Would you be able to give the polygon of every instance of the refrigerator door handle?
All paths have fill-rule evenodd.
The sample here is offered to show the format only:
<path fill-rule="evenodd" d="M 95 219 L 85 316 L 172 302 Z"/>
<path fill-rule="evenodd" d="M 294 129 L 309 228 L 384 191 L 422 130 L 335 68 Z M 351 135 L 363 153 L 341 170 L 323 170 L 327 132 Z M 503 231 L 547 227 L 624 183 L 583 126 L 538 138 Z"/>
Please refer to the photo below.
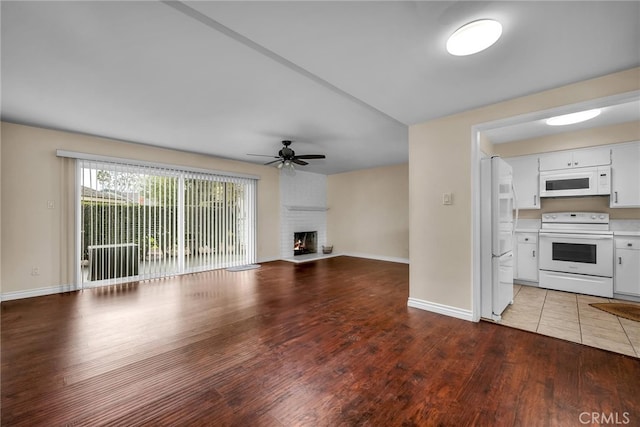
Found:
<path fill-rule="evenodd" d="M 511 184 L 511 188 L 513 196 L 515 210 L 516 212 L 515 216 L 515 220 L 513 223 L 513 234 L 515 234 L 515 230 L 517 229 L 517 225 L 519 213 L 518 205 L 517 200 L 517 196 L 516 192 L 515 187 L 512 180 Z"/>

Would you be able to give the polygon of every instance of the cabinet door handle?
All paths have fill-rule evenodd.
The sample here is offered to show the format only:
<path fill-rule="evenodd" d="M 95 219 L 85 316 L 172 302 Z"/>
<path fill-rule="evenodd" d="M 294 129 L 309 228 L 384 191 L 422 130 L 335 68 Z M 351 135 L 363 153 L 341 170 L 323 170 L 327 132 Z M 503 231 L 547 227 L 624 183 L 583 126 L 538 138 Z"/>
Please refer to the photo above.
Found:
<path fill-rule="evenodd" d="M 536 206 L 537 204 L 537 195 L 534 195 L 534 197 L 533 195 L 534 201 L 533 205 Z"/>
<path fill-rule="evenodd" d="M 574 165 L 578 165 L 578 162 L 574 162 Z"/>
<path fill-rule="evenodd" d="M 570 162 L 566 164 L 568 165 L 566 166 L 571 166 L 571 162 Z"/>
<path fill-rule="evenodd" d="M 535 258 L 536 254 L 536 252 L 534 249 L 532 252 L 533 257 Z"/>
<path fill-rule="evenodd" d="M 618 203 L 618 193 L 616 190 L 614 193 L 614 203 Z"/>
<path fill-rule="evenodd" d="M 619 265 L 623 264 L 622 263 L 622 257 L 618 257 Z"/>
<path fill-rule="evenodd" d="M 631 243 L 627 243 L 628 248 L 629 247 L 632 247 L 634 245 Z"/>

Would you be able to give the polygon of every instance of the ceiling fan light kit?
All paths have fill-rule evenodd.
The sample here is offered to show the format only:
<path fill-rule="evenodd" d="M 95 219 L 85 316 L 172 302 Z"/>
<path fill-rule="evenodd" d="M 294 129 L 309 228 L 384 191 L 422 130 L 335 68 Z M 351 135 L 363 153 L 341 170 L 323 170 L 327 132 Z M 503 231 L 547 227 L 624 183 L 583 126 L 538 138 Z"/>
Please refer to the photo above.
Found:
<path fill-rule="evenodd" d="M 502 33 L 502 25 L 497 21 L 489 19 L 483 19 L 481 20 L 473 21 L 466 24 L 455 31 L 449 38 L 446 44 L 446 49 L 451 55 L 458 56 L 465 56 L 474 54 L 484 50 L 496 43 Z"/>
<path fill-rule="evenodd" d="M 276 166 L 279 170 L 283 171 L 286 174 L 292 175 L 295 174 L 295 168 L 293 162 L 292 162 L 288 160 L 283 160 L 285 161 L 278 162 Z"/>
<path fill-rule="evenodd" d="M 295 175 L 295 171 L 296 171 L 293 163 L 289 161 L 283 161 L 285 162 L 278 163 L 277 168 L 287 175 Z"/>

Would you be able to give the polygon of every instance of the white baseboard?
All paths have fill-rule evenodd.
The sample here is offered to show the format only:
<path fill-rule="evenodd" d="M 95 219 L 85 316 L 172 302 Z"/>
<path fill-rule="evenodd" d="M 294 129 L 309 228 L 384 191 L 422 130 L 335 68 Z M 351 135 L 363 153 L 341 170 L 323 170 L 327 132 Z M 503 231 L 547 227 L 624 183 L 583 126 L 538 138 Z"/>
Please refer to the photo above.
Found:
<path fill-rule="evenodd" d="M 613 297 L 616 299 L 632 301 L 636 302 L 640 302 L 640 297 L 636 296 L 629 295 L 623 294 L 619 294 L 614 292 L 614 293 Z"/>
<path fill-rule="evenodd" d="M 333 254 L 335 253 L 329 254 L 318 253 L 316 254 L 310 254 L 304 255 L 294 256 L 290 258 L 281 258 L 282 261 L 292 262 L 297 264 L 302 263 L 310 262 L 318 260 L 336 257 L 342 254 Z"/>
<path fill-rule="evenodd" d="M 370 259 L 375 260 L 385 261 L 398 263 L 409 264 L 409 258 L 391 257 L 378 255 L 362 253 L 354 252 L 344 252 L 346 253 L 341 253 L 341 255 L 354 257 Z"/>
<path fill-rule="evenodd" d="M 281 260 L 281 258 L 279 257 L 264 257 L 262 258 L 258 258 L 257 264 L 258 263 L 263 263 L 277 261 Z"/>
<path fill-rule="evenodd" d="M 69 284 L 47 287 L 18 291 L 8 292 L 0 294 L 0 300 L 5 301 L 42 296 L 55 294 L 74 291 L 78 290 L 76 286 Z"/>
<path fill-rule="evenodd" d="M 410 307 L 445 315 L 468 321 L 473 321 L 472 311 L 468 310 L 436 303 L 409 297 L 407 305 Z"/>
<path fill-rule="evenodd" d="M 324 254 L 318 253 L 320 254 L 301 255 L 296 257 L 284 258 L 275 258 L 261 259 L 257 262 L 262 263 L 262 262 L 279 261 L 277 260 L 299 263 L 313 261 L 320 259 L 332 258 L 333 257 L 345 256 L 361 258 L 384 261 L 407 264 L 409 264 L 409 258 L 404 258 L 383 256 L 370 254 L 353 252 L 339 252 L 341 253 Z"/>

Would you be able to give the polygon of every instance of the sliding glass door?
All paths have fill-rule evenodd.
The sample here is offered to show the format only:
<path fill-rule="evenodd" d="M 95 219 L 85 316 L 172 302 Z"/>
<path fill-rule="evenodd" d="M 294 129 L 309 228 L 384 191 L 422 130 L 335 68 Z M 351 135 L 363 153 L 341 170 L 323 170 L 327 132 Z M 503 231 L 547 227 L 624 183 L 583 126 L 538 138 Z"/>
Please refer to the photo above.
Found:
<path fill-rule="evenodd" d="M 239 179 L 220 180 L 215 177 L 190 174 L 184 179 L 185 250 L 190 253 L 188 260 L 187 271 L 198 271 L 247 264 L 255 250 L 252 226 L 252 207 L 255 196 L 252 186 L 248 186 Z"/>
<path fill-rule="evenodd" d="M 190 172 L 167 168 L 78 160 L 78 186 L 80 219 L 80 276 L 83 287 L 134 281 L 247 264 L 255 262 L 255 180 L 221 175 Z"/>

